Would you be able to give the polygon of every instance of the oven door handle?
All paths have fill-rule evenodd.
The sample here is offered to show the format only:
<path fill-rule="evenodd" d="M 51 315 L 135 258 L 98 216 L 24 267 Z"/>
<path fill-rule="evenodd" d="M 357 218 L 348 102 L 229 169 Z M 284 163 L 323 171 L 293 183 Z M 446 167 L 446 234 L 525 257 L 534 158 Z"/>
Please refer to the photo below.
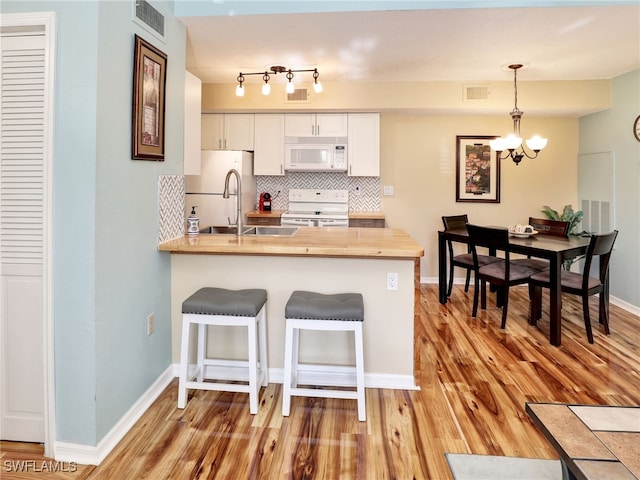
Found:
<path fill-rule="evenodd" d="M 313 221 L 314 220 L 302 219 L 290 218 L 288 219 L 281 219 L 281 225 L 306 226 L 314 226 Z"/>
<path fill-rule="evenodd" d="M 325 220 L 319 219 L 318 222 L 318 226 L 321 227 L 335 226 L 336 227 L 347 227 L 348 225 L 348 220 L 326 219 Z"/>

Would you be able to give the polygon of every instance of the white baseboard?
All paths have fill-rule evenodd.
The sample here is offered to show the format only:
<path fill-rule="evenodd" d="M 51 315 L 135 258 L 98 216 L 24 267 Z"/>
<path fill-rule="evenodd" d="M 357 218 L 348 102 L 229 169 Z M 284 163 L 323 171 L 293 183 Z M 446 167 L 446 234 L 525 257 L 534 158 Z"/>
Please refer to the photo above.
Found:
<path fill-rule="evenodd" d="M 310 383 L 331 386 L 346 386 L 355 385 L 355 373 L 350 372 L 348 367 L 338 366 L 321 366 L 300 364 L 299 369 L 299 384 Z M 365 373 L 365 388 L 372 388 L 414 390 L 419 390 L 415 383 L 414 375 L 399 375 L 379 373 Z M 228 380 L 233 379 L 246 381 L 247 375 L 239 374 L 230 366 L 226 371 L 224 367 L 216 367 L 216 378 Z M 269 368 L 269 383 L 283 383 L 283 368 Z M 208 368 L 205 372 L 205 378 L 213 378 Z M 174 364 L 174 372 L 178 377 L 178 364 Z"/>
<path fill-rule="evenodd" d="M 614 296 L 610 296 L 610 303 L 617 306 L 630 313 L 635 315 L 640 316 L 640 307 L 629 303 Z M 424 277 L 420 276 L 420 284 L 435 284 L 437 285 L 439 281 L 438 277 Z M 464 285 L 465 281 L 465 277 L 455 277 L 454 280 L 454 284 L 459 285 L 457 284 Z M 472 280 L 471 287 L 473 284 Z"/>
<path fill-rule="evenodd" d="M 86 465 L 99 465 L 125 435 L 165 389 L 175 377 L 173 365 L 170 365 L 157 379 L 95 447 L 64 442 L 54 442 L 54 457 L 56 461 L 71 462 Z"/>

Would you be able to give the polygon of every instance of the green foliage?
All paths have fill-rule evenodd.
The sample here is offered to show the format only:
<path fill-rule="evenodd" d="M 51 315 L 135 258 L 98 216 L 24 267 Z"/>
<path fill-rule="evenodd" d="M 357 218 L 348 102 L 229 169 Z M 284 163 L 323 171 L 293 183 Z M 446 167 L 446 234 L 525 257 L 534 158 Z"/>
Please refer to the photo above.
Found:
<path fill-rule="evenodd" d="M 582 219 L 584 214 L 582 211 L 574 211 L 571 205 L 565 205 L 562 212 L 562 215 L 558 214 L 558 212 L 548 206 L 544 206 L 544 208 L 541 212 L 549 219 L 552 220 L 569 222 L 569 235 L 577 235 L 575 229 Z"/>
<path fill-rule="evenodd" d="M 569 222 L 569 235 L 577 235 L 590 236 L 590 233 L 584 231 L 580 233 L 576 233 L 576 228 L 582 219 L 584 214 L 582 211 L 574 211 L 571 205 L 565 205 L 561 215 L 555 210 L 545 205 L 541 211 L 547 218 L 551 220 Z M 572 264 L 584 257 L 584 255 L 565 260 L 562 267 L 569 272 Z"/>

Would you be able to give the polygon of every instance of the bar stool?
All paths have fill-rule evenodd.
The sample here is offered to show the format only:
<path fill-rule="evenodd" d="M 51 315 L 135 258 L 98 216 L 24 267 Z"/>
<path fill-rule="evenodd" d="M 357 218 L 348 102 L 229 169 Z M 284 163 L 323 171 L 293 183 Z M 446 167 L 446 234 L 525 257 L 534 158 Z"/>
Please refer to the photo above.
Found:
<path fill-rule="evenodd" d="M 229 290 L 220 288 L 205 287 L 198 290 L 182 303 L 182 331 L 178 394 L 178 408 L 186 408 L 188 389 L 239 392 L 249 392 L 250 414 L 256 414 L 258 410 L 259 386 L 268 386 L 266 319 L 266 309 L 267 291 L 262 289 Z M 207 330 L 209 326 L 231 326 L 248 328 L 248 360 L 229 360 L 207 356 Z M 205 382 L 205 370 L 207 366 L 235 368 L 235 374 L 221 374 L 218 380 L 234 380 L 248 382 L 248 384 L 213 382 Z M 191 372 L 189 361 L 190 333 L 192 324 L 197 324 L 197 362 L 195 370 Z"/>
<path fill-rule="evenodd" d="M 285 307 L 286 324 L 283 393 L 283 416 L 289 416 L 292 396 L 356 399 L 358 407 L 358 418 L 361 422 L 366 420 L 364 376 L 364 364 L 362 324 L 364 320 L 363 296 L 358 293 L 348 293 L 328 295 L 305 291 L 293 291 Z M 347 371 L 355 374 L 356 379 L 355 390 L 311 388 L 298 388 L 299 334 L 300 330 L 349 331 L 353 331 L 355 339 L 355 366 L 346 367 Z M 316 384 L 313 386 L 329 386 Z M 314 367 L 323 366 L 315 364 Z"/>

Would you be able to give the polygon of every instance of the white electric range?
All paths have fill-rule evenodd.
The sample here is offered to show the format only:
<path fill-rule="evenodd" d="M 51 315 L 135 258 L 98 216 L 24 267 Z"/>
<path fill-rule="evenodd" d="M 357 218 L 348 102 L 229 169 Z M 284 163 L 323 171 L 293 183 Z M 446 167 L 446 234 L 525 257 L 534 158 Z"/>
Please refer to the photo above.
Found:
<path fill-rule="evenodd" d="M 289 204 L 288 211 L 281 216 L 281 225 L 312 226 L 342 226 L 347 227 L 349 222 L 348 215 L 348 190 L 308 189 L 293 189 L 289 191 Z"/>

